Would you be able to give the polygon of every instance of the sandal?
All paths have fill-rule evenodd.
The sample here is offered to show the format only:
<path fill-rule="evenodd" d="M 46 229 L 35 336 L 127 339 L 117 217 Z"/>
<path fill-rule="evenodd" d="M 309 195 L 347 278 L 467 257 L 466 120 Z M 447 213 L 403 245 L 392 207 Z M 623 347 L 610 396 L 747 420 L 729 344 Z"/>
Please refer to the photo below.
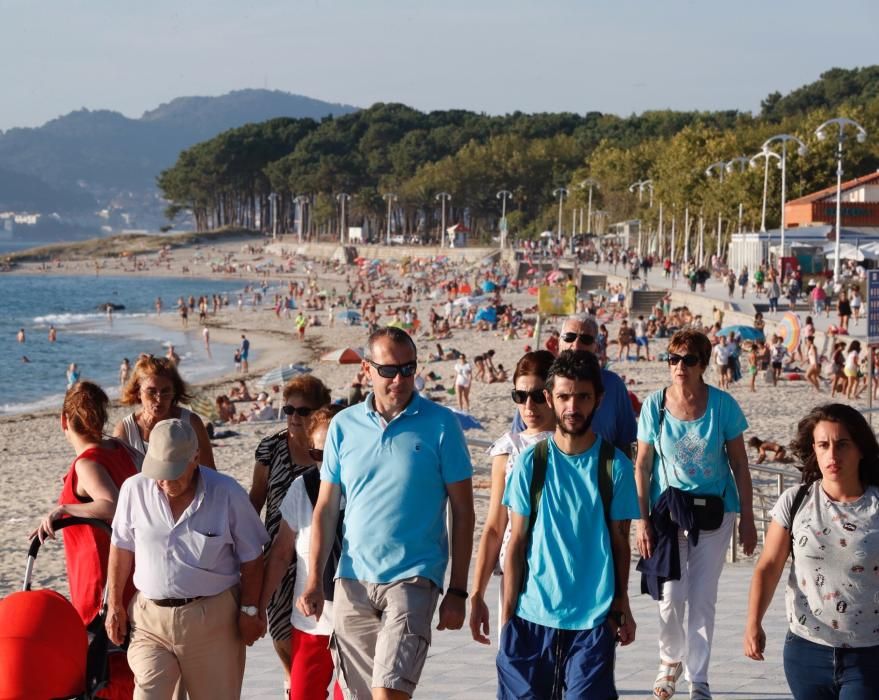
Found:
<path fill-rule="evenodd" d="M 712 695 L 710 691 L 708 682 L 690 682 L 690 700 L 712 700 Z"/>
<path fill-rule="evenodd" d="M 671 663 L 660 662 L 659 671 L 654 682 L 653 693 L 653 697 L 659 700 L 669 700 L 674 696 L 676 688 L 676 683 L 682 674 L 683 670 L 683 662 Z"/>

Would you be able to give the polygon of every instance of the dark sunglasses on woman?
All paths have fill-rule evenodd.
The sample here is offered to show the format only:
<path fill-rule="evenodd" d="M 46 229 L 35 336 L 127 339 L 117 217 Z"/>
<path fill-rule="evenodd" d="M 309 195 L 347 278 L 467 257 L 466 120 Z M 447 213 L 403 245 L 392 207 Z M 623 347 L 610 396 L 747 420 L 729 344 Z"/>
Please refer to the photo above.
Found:
<path fill-rule="evenodd" d="M 376 369 L 377 373 L 382 377 L 388 379 L 393 379 L 399 374 L 406 378 L 411 377 L 416 372 L 417 366 L 417 362 L 411 362 L 397 365 L 391 364 L 378 364 L 371 360 L 368 360 L 369 364 Z"/>
<path fill-rule="evenodd" d="M 681 355 L 672 353 L 668 357 L 668 365 L 676 366 L 679 362 L 683 361 L 684 365 L 688 367 L 695 367 L 699 362 L 699 358 L 695 355 L 691 354 Z"/>
<path fill-rule="evenodd" d="M 308 452 L 311 459 L 318 463 L 322 462 L 324 450 L 315 448 L 311 447 L 313 448 L 309 448 Z"/>
<path fill-rule="evenodd" d="M 285 405 L 282 407 L 282 411 L 285 415 L 290 416 L 294 414 L 297 414 L 302 417 L 306 417 L 313 413 L 314 409 L 306 406 L 295 407 L 290 405 Z"/>
<path fill-rule="evenodd" d="M 547 401 L 545 395 L 542 389 L 540 390 L 536 389 L 531 391 L 517 390 L 512 390 L 511 394 L 513 402 L 517 404 L 525 404 L 528 398 L 530 398 L 534 404 L 543 404 Z"/>

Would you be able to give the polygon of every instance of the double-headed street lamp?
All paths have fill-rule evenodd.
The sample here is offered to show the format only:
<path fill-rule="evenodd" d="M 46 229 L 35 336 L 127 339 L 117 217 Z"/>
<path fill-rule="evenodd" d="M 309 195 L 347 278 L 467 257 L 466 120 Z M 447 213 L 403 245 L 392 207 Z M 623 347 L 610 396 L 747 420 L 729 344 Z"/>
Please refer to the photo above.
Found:
<path fill-rule="evenodd" d="M 271 204 L 272 226 L 272 237 L 274 241 L 277 237 L 277 202 L 279 195 L 275 192 L 273 192 L 268 195 L 268 198 Z"/>
<path fill-rule="evenodd" d="M 340 232 L 340 245 L 344 245 L 345 240 L 346 220 L 346 202 L 350 200 L 351 196 L 348 194 L 343 192 L 336 195 L 336 199 L 341 203 Z"/>
<path fill-rule="evenodd" d="M 557 196 L 559 199 L 558 224 L 558 229 L 557 236 L 560 242 L 562 235 L 562 225 L 563 203 L 564 199 L 568 196 L 568 190 L 562 186 L 553 190 L 553 197 Z"/>
<path fill-rule="evenodd" d="M 764 158 L 764 176 L 763 195 L 761 213 L 761 232 L 766 232 L 766 221 L 767 199 L 768 182 L 769 162 L 773 157 L 780 161 L 781 157 L 775 152 L 764 148 L 750 159 L 749 163 L 752 168 L 757 168 L 757 159 Z M 778 168 L 782 167 L 779 161 Z"/>
<path fill-rule="evenodd" d="M 845 137 L 845 129 L 852 126 L 857 132 L 856 138 L 859 143 L 866 142 L 867 132 L 859 123 L 847 118 L 837 118 L 826 121 L 817 128 L 815 134 L 819 140 L 824 140 L 827 136 L 826 130 L 832 125 L 838 126 L 837 149 L 837 182 L 836 205 L 835 252 L 834 269 L 834 281 L 839 281 L 840 251 L 841 225 L 841 186 L 843 170 L 842 164 L 843 144 Z"/>
<path fill-rule="evenodd" d="M 710 178 L 717 171 L 718 177 L 722 187 L 724 180 L 725 173 L 729 172 L 727 167 L 728 161 L 717 161 L 708 166 L 705 171 L 705 175 Z M 722 221 L 722 208 L 719 207 L 718 211 L 716 253 L 719 260 L 721 251 Z M 705 252 L 700 251 L 700 256 Z"/>
<path fill-rule="evenodd" d="M 502 214 L 501 221 L 502 223 L 500 231 L 500 247 L 503 251 L 505 247 L 505 240 L 507 231 L 506 214 L 505 216 L 507 200 L 512 200 L 513 194 L 507 190 L 502 190 L 496 193 L 496 197 L 502 201 Z"/>
<path fill-rule="evenodd" d="M 387 201 L 388 206 L 387 217 L 387 222 L 386 243 L 389 247 L 391 244 L 391 213 L 392 203 L 398 201 L 398 196 L 394 193 L 386 193 L 381 196 Z"/>
<path fill-rule="evenodd" d="M 440 234 L 441 242 L 441 248 L 445 248 L 446 224 L 446 205 L 451 199 L 451 195 L 446 192 L 441 192 L 435 195 L 435 201 L 441 201 L 441 230 Z"/>
<path fill-rule="evenodd" d="M 762 146 L 763 150 L 768 151 L 773 143 L 777 142 L 781 143 L 781 152 L 780 161 L 782 174 L 781 193 L 780 251 L 779 262 L 781 279 L 784 280 L 784 274 L 783 259 L 785 256 L 785 235 L 786 221 L 785 214 L 786 192 L 786 169 L 787 147 L 790 142 L 794 142 L 798 144 L 797 153 L 801 156 L 805 156 L 808 150 L 806 144 L 797 137 L 787 134 L 781 134 L 767 139 Z"/>
<path fill-rule="evenodd" d="M 637 188 L 640 204 L 643 200 L 643 193 L 645 189 L 649 190 L 650 195 L 649 200 L 649 207 L 652 208 L 653 204 L 653 193 L 654 189 L 652 180 L 646 179 L 631 184 L 628 189 L 633 194 Z M 642 239 L 642 227 L 639 219 L 638 242 L 638 254 L 641 255 Z"/>
<path fill-rule="evenodd" d="M 593 225 L 592 220 L 592 198 L 593 188 L 598 189 L 600 188 L 600 183 L 592 178 L 587 178 L 579 183 L 579 188 L 582 189 L 588 188 L 588 199 L 587 220 L 587 224 L 585 233 L 593 233 L 592 228 Z"/>
<path fill-rule="evenodd" d="M 728 161 L 726 165 L 726 171 L 731 174 L 738 170 L 741 174 L 747 169 L 749 162 L 749 158 L 742 156 L 735 157 Z M 738 207 L 738 233 L 742 233 L 743 205 L 741 200 Z"/>

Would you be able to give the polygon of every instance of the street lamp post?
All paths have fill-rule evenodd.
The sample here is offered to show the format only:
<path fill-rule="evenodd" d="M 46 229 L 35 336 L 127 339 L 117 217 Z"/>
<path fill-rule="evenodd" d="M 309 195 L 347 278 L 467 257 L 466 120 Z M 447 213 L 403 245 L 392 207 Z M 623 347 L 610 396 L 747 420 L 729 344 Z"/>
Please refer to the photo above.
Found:
<path fill-rule="evenodd" d="M 745 171 L 749 163 L 749 159 L 743 155 L 732 159 L 726 163 L 726 172 L 733 174 L 737 168 L 740 173 Z M 743 205 L 740 200 L 738 210 L 738 233 L 742 234 Z"/>
<path fill-rule="evenodd" d="M 277 201 L 279 197 L 278 193 L 273 192 L 269 194 L 268 198 L 271 204 L 272 222 L 272 235 L 274 241 L 277 237 Z"/>
<path fill-rule="evenodd" d="M 507 230 L 506 216 L 505 215 L 507 201 L 512 199 L 513 193 L 507 190 L 502 190 L 496 193 L 497 198 L 501 199 L 502 205 L 502 216 L 501 218 L 502 224 L 500 232 L 500 248 L 505 250 L 505 242 Z"/>
<path fill-rule="evenodd" d="M 579 187 L 582 189 L 588 188 L 588 198 L 587 221 L 585 233 L 592 233 L 592 198 L 593 188 L 598 189 L 600 188 L 600 183 L 592 178 L 588 178 L 580 182 Z"/>
<path fill-rule="evenodd" d="M 398 196 L 394 193 L 387 193 L 381 196 L 388 202 L 386 237 L 386 243 L 389 247 L 391 244 L 391 213 L 392 203 L 398 201 Z"/>
<path fill-rule="evenodd" d="M 653 182 L 649 179 L 645 179 L 631 184 L 628 189 L 632 193 L 637 189 L 639 197 L 639 203 L 643 202 L 643 193 L 645 189 L 648 189 L 650 194 L 649 203 L 649 207 L 652 208 L 653 204 Z M 642 244 L 642 227 L 639 219 L 638 246 L 638 254 L 640 257 Z"/>
<path fill-rule="evenodd" d="M 348 194 L 343 192 L 336 195 L 336 199 L 341 203 L 340 232 L 340 245 L 344 245 L 345 240 L 346 220 L 346 202 L 352 197 Z"/>
<path fill-rule="evenodd" d="M 441 248 L 445 248 L 446 224 L 446 203 L 451 200 L 451 195 L 446 192 L 441 192 L 435 195 L 435 200 L 441 201 L 441 230 L 440 234 L 441 242 Z"/>
<path fill-rule="evenodd" d="M 708 166 L 705 171 L 706 177 L 711 177 L 714 172 L 717 171 L 721 185 L 724 183 L 724 176 L 727 171 L 727 161 L 718 161 Z M 722 208 L 719 207 L 718 211 L 717 234 L 716 249 L 715 254 L 720 257 L 722 229 Z M 700 248 L 700 266 L 703 262 L 704 250 Z M 700 223 L 700 227 L 704 225 Z"/>
<path fill-rule="evenodd" d="M 558 222 L 558 228 L 557 237 L 560 243 L 563 233 L 562 225 L 563 226 L 562 218 L 563 212 L 563 201 L 568 195 L 568 190 L 562 186 L 553 191 L 553 197 L 557 196 L 559 199 Z"/>
<path fill-rule="evenodd" d="M 767 149 L 763 149 L 750 159 L 749 163 L 752 168 L 757 168 L 757 159 L 764 158 L 764 176 L 763 195 L 761 213 L 761 232 L 766 232 L 766 220 L 767 202 L 768 182 L 769 162 L 773 157 L 780 161 L 781 157 L 774 151 Z M 778 168 L 782 167 L 779 161 Z"/>
<path fill-rule="evenodd" d="M 807 152 L 807 146 L 798 138 L 788 134 L 783 134 L 772 137 L 763 143 L 763 150 L 770 150 L 770 146 L 775 142 L 779 142 L 782 144 L 780 160 L 782 173 L 781 180 L 781 211 L 780 234 L 780 253 L 779 260 L 781 281 L 784 277 L 783 259 L 785 256 L 785 232 L 786 220 L 785 213 L 786 191 L 786 167 L 787 149 L 788 143 L 792 141 L 798 143 L 797 153 L 803 157 Z"/>
<path fill-rule="evenodd" d="M 846 127 L 853 127 L 857 133 L 856 139 L 860 143 L 866 142 L 867 132 L 861 125 L 851 119 L 843 118 L 837 118 L 826 121 L 817 128 L 815 134 L 819 140 L 823 140 L 828 136 L 825 130 L 832 125 L 838 126 L 837 151 L 837 182 L 836 205 L 835 244 L 834 279 L 836 283 L 839 279 L 840 248 L 841 228 L 841 186 L 843 170 L 842 163 L 843 147 Z"/>
<path fill-rule="evenodd" d="M 309 198 L 304 195 L 300 195 L 295 198 L 295 202 L 299 205 L 298 237 L 298 241 L 301 246 L 302 243 L 302 239 L 305 207 L 309 204 Z"/>

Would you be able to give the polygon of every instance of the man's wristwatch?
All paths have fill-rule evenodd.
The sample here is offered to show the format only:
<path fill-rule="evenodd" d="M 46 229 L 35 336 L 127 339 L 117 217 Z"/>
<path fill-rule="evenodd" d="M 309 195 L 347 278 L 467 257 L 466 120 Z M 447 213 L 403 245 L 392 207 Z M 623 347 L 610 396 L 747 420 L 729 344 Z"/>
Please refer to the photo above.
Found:
<path fill-rule="evenodd" d="M 616 610 L 610 610 L 608 615 L 615 623 L 618 627 L 622 627 L 626 622 L 626 616 L 624 612 Z"/>
<path fill-rule="evenodd" d="M 446 592 L 446 593 L 466 600 L 469 596 L 468 592 L 465 590 L 452 587 L 449 587 Z"/>
<path fill-rule="evenodd" d="M 245 614 L 251 617 L 257 616 L 258 612 L 258 606 L 249 605 L 251 606 L 245 605 L 240 606 L 240 611 Z"/>

